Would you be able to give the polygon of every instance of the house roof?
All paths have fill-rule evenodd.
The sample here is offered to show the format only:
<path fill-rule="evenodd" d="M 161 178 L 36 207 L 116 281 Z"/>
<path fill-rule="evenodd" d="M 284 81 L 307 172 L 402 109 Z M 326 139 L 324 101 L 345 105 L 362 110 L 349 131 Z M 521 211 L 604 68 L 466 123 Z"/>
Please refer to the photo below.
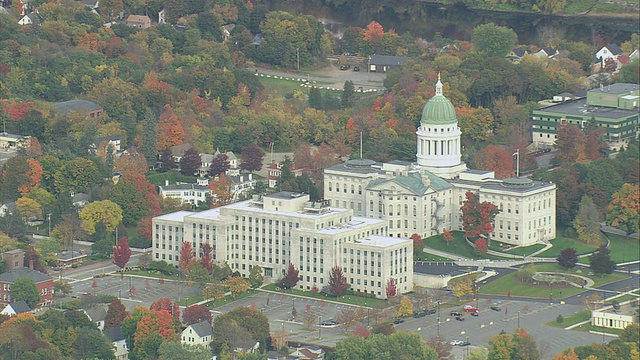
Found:
<path fill-rule="evenodd" d="M 175 157 L 178 156 L 182 156 L 185 152 L 191 148 L 192 148 L 192 145 L 188 143 L 184 143 L 184 144 L 177 145 L 170 147 L 171 155 Z"/>
<path fill-rule="evenodd" d="M 84 311 L 87 315 L 91 321 L 96 322 L 105 320 L 105 319 L 107 312 L 106 308 L 103 306 L 94 306 L 96 307 L 91 307 L 87 309 L 84 309 Z"/>
<path fill-rule="evenodd" d="M 148 16 L 144 15 L 129 15 L 126 20 L 128 22 L 150 22 L 150 18 Z"/>
<path fill-rule="evenodd" d="M 86 6 L 94 8 L 98 7 L 98 4 L 99 0 L 81 0 L 82 3 Z"/>
<path fill-rule="evenodd" d="M 619 55 L 617 59 L 620 63 L 620 64 L 625 65 L 629 62 L 630 58 L 628 56 L 624 55 Z"/>
<path fill-rule="evenodd" d="M 82 202 L 90 200 L 89 199 L 89 195 L 85 193 L 75 193 L 72 198 L 72 203 L 78 203 Z"/>
<path fill-rule="evenodd" d="M 223 153 L 226 154 L 228 158 L 228 160 L 236 160 L 237 158 L 237 157 L 232 151 L 228 151 L 228 152 Z M 222 153 L 218 150 L 215 151 L 214 156 L 221 154 Z"/>
<path fill-rule="evenodd" d="M 612 54 L 617 55 L 622 54 L 622 49 L 617 44 L 613 43 L 606 46 Z"/>
<path fill-rule="evenodd" d="M 125 340 L 124 336 L 122 335 L 121 328 L 120 326 L 117 327 L 103 330 L 103 334 L 109 338 L 111 342 L 116 342 L 121 340 Z"/>
<path fill-rule="evenodd" d="M 213 329 L 211 325 L 208 321 L 204 320 L 197 323 L 189 325 L 196 333 L 199 337 L 209 336 L 213 334 Z"/>
<path fill-rule="evenodd" d="M 527 50 L 518 48 L 512 50 L 513 54 L 519 57 L 522 57 L 527 54 Z"/>
<path fill-rule="evenodd" d="M 51 277 L 41 272 L 24 267 L 22 267 L 0 274 L 0 282 L 12 284 L 19 278 L 27 278 L 31 280 L 36 284 L 42 282 L 46 281 L 51 280 Z"/>
<path fill-rule="evenodd" d="M 53 106 L 61 113 L 59 114 L 65 115 L 72 111 L 84 111 L 89 112 L 103 109 L 102 106 L 90 101 L 84 100 L 76 99 L 74 100 L 70 100 L 68 101 L 55 103 Z"/>
<path fill-rule="evenodd" d="M 19 314 L 32 311 L 31 310 L 31 309 L 28 305 L 24 300 L 20 300 L 18 301 L 10 304 L 7 306 L 11 306 L 11 307 L 16 314 Z"/>
<path fill-rule="evenodd" d="M 195 184 L 175 184 L 177 185 L 160 186 L 160 191 L 165 191 L 184 190 L 207 191 L 210 190 L 205 186 L 203 186 Z"/>
<path fill-rule="evenodd" d="M 72 253 L 72 251 L 63 251 L 57 254 L 56 255 L 56 259 L 59 261 L 67 261 L 75 259 L 79 259 L 85 257 L 86 257 L 86 255 L 79 251 L 75 251 L 75 249 Z"/>
<path fill-rule="evenodd" d="M 540 49 L 545 52 L 548 56 L 551 56 L 557 53 L 557 50 L 553 48 L 547 47 L 543 48 Z"/>
<path fill-rule="evenodd" d="M 373 64 L 378 65 L 401 66 L 405 64 L 411 58 L 407 57 L 398 56 L 378 55 L 372 55 L 370 58 L 370 63 Z"/>
<path fill-rule="evenodd" d="M 120 139 L 121 138 L 117 135 L 112 135 L 108 136 L 104 136 L 96 139 L 96 141 L 100 143 L 103 141 L 119 141 Z"/>

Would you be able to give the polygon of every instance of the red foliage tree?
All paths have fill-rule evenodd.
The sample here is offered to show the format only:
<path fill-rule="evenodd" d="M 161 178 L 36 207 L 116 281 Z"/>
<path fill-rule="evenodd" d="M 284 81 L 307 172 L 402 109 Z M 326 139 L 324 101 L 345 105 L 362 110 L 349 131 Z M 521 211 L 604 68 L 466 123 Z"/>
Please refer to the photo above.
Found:
<path fill-rule="evenodd" d="M 215 177 L 226 172 L 230 167 L 230 165 L 227 154 L 220 154 L 213 158 L 211 162 L 209 170 L 209 176 Z"/>
<path fill-rule="evenodd" d="M 191 265 L 195 262 L 195 254 L 191 243 L 187 241 L 184 241 L 180 250 L 179 267 L 188 275 Z"/>
<path fill-rule="evenodd" d="M 165 112 L 160 117 L 158 128 L 158 135 L 156 145 L 158 151 L 177 145 L 183 144 L 186 137 L 184 129 L 177 116 L 173 111 L 170 105 L 165 105 Z"/>
<path fill-rule="evenodd" d="M 17 121 L 21 119 L 25 115 L 34 107 L 34 102 L 14 101 L 8 102 L 4 100 L 1 100 L 0 103 L 2 106 L 3 111 L 8 117 L 11 121 Z"/>
<path fill-rule="evenodd" d="M 161 311 L 159 310 L 165 310 L 175 318 L 178 319 L 180 318 L 180 310 L 177 304 L 167 297 L 162 297 L 152 303 L 149 310 Z"/>
<path fill-rule="evenodd" d="M 122 271 L 128 262 L 132 253 L 128 243 L 127 237 L 123 235 L 120 239 L 117 245 L 113 247 L 113 263 L 118 266 L 121 270 L 121 280 L 123 276 Z"/>
<path fill-rule="evenodd" d="M 514 176 L 514 161 L 512 157 L 512 153 L 500 146 L 493 145 L 489 145 L 482 150 L 476 153 L 474 157 L 474 162 L 477 168 L 484 170 L 494 171 L 497 178 L 506 178 Z"/>
<path fill-rule="evenodd" d="M 373 45 L 378 44 L 381 40 L 384 34 L 384 30 L 382 26 L 375 21 L 371 21 L 373 22 L 369 23 L 363 33 L 363 39 Z"/>
<path fill-rule="evenodd" d="M 282 281 L 282 286 L 286 288 L 294 288 L 298 282 L 299 280 L 299 272 L 292 263 L 290 263 L 287 271 L 283 280 Z"/>
<path fill-rule="evenodd" d="M 410 238 L 413 242 L 413 250 L 414 254 L 416 254 L 424 248 L 424 243 L 420 235 L 416 233 L 413 233 Z"/>
<path fill-rule="evenodd" d="M 449 243 L 454 240 L 454 238 L 450 230 L 446 229 L 444 229 L 443 233 L 443 237 L 446 242 Z"/>
<path fill-rule="evenodd" d="M 465 195 L 466 199 L 461 207 L 463 223 L 463 227 L 465 231 L 465 236 L 473 238 L 479 236 L 487 236 L 494 231 L 493 223 L 495 216 L 501 211 L 493 204 L 485 201 L 479 204 L 478 195 L 470 191 L 469 190 Z"/>
<path fill-rule="evenodd" d="M 262 168 L 262 164 L 264 153 L 260 147 L 254 144 L 242 148 L 241 159 L 240 169 L 252 172 L 254 171 L 258 171 Z"/>
<path fill-rule="evenodd" d="M 332 268 L 330 273 L 329 284 L 329 289 L 332 295 L 339 297 L 348 287 L 347 281 L 345 277 L 342 268 L 337 265 Z"/>
<path fill-rule="evenodd" d="M 202 246 L 202 254 L 200 260 L 200 262 L 205 269 L 207 269 L 208 273 L 211 274 L 213 270 L 213 263 L 212 248 L 210 244 L 206 243 Z"/>
<path fill-rule="evenodd" d="M 186 307 L 183 312 L 182 318 L 184 323 L 188 325 L 197 323 L 201 321 L 205 320 L 211 324 L 212 320 L 212 316 L 211 313 L 207 307 L 203 305 L 191 305 L 193 306 Z"/>
<path fill-rule="evenodd" d="M 370 332 L 367 328 L 362 326 L 359 326 L 354 329 L 353 334 L 354 336 L 366 338 L 370 336 Z"/>
<path fill-rule="evenodd" d="M 169 312 L 165 310 L 153 311 L 147 315 L 143 315 L 137 324 L 134 336 L 134 343 L 133 352 L 137 358 L 144 358 L 150 352 L 157 352 L 157 349 L 162 342 L 167 342 L 174 341 L 177 336 L 176 322 Z M 162 339 L 158 342 L 158 335 Z"/>
<path fill-rule="evenodd" d="M 387 298 L 389 299 L 395 297 L 397 294 L 397 287 L 396 282 L 394 278 L 389 278 L 386 284 L 386 290 L 385 288 Z"/>
<path fill-rule="evenodd" d="M 557 150 L 558 150 L 555 156 L 561 163 L 573 163 L 577 162 L 582 163 L 586 162 L 587 158 L 586 149 L 586 140 L 584 134 L 578 126 L 574 124 L 563 124 L 558 127 L 558 137 L 555 145 Z"/>
<path fill-rule="evenodd" d="M 153 239 L 152 238 L 152 218 L 151 216 L 147 216 L 140 219 L 137 225 L 138 233 L 141 236 L 149 240 Z"/>
<path fill-rule="evenodd" d="M 228 177 L 224 174 L 220 174 L 218 179 L 210 182 L 208 186 L 209 189 L 212 190 L 213 197 L 211 205 L 212 207 L 216 207 L 224 205 L 230 202 L 232 195 L 230 188 L 231 183 Z"/>
<path fill-rule="evenodd" d="M 128 312 L 126 311 L 126 307 L 122 304 L 120 300 L 116 298 L 109 304 L 106 316 L 105 317 L 105 321 L 104 328 L 109 329 L 119 327 L 124 319 L 128 316 Z"/>
<path fill-rule="evenodd" d="M 486 254 L 488 250 L 488 246 L 486 242 L 483 238 L 480 238 L 475 241 L 474 246 L 476 253 L 481 254 Z"/>

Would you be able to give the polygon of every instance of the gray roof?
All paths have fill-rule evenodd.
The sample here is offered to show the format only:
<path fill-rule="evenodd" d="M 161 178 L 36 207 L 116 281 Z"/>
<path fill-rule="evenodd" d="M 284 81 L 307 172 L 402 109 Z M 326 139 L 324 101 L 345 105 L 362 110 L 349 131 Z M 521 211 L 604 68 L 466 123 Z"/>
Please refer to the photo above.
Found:
<path fill-rule="evenodd" d="M 382 171 L 378 168 L 373 167 L 373 165 L 381 165 L 373 160 L 365 159 L 351 159 L 346 162 L 329 167 L 327 170 L 332 170 L 344 172 L 358 173 L 362 174 L 373 173 L 379 173 Z"/>
<path fill-rule="evenodd" d="M 283 191 L 279 192 L 270 194 L 263 196 L 267 198 L 290 199 L 299 197 L 307 194 L 302 193 L 298 193 L 287 191 Z"/>
<path fill-rule="evenodd" d="M 640 90 L 640 85 L 636 84 L 628 83 L 616 83 L 611 85 L 603 86 L 601 90 L 600 88 L 595 88 L 588 91 L 591 92 L 602 92 L 606 93 L 619 95 L 631 91 Z"/>
<path fill-rule="evenodd" d="M 84 111 L 88 112 L 98 110 L 103 110 L 102 106 L 90 101 L 85 100 L 81 100 L 75 99 L 77 100 L 71 100 L 63 102 L 55 103 L 53 106 L 61 113 L 59 114 L 65 115 L 72 111 Z"/>
<path fill-rule="evenodd" d="M 527 50 L 523 49 L 515 48 L 517 49 L 513 49 L 512 51 L 516 56 L 521 57 L 525 56 L 528 53 Z"/>
<path fill-rule="evenodd" d="M 57 260 L 66 261 L 80 258 L 85 257 L 87 256 L 79 251 L 75 251 L 75 249 L 72 253 L 72 251 L 63 251 L 55 255 Z"/>
<path fill-rule="evenodd" d="M 637 110 L 628 110 L 616 108 L 587 106 L 585 97 L 580 99 L 571 101 L 567 101 L 563 103 L 542 108 L 534 111 L 539 112 L 550 112 L 571 115 L 590 118 L 592 115 L 598 118 L 615 119 L 620 119 L 635 115 L 637 116 L 638 114 Z"/>
<path fill-rule="evenodd" d="M 188 150 L 192 148 L 192 145 L 187 143 L 183 143 L 185 144 L 176 145 L 171 147 L 170 149 L 172 156 L 177 157 L 177 156 L 181 156 Z"/>
<path fill-rule="evenodd" d="M 24 300 L 22 300 L 9 304 L 12 307 L 16 314 L 19 314 L 32 311 L 31 310 L 31 309 L 28 305 Z"/>
<path fill-rule="evenodd" d="M 185 190 L 207 191 L 208 191 L 208 187 L 195 184 L 175 184 L 177 185 L 160 186 L 160 191 Z"/>
<path fill-rule="evenodd" d="M 479 186 L 480 189 L 486 190 L 507 191 L 516 194 L 522 194 L 546 188 L 552 188 L 556 185 L 550 182 L 535 181 L 525 178 L 511 178 L 502 180 L 498 179 L 483 182 L 479 182 L 468 180 L 463 180 L 457 179 L 451 180 L 452 183 L 465 184 Z"/>
<path fill-rule="evenodd" d="M 613 43 L 606 46 L 614 55 L 622 54 L 623 52 L 622 50 L 617 44 Z"/>
<path fill-rule="evenodd" d="M 370 64 L 380 65 L 397 66 L 401 66 L 411 59 L 408 57 L 399 56 L 377 55 L 372 55 L 370 58 Z"/>
<path fill-rule="evenodd" d="M 200 337 L 209 336 L 213 334 L 213 329 L 211 325 L 208 321 L 204 320 L 194 324 L 189 325 L 192 327 L 192 328 Z"/>
<path fill-rule="evenodd" d="M 41 272 L 22 267 L 0 274 L 0 282 L 12 284 L 19 278 L 27 278 L 31 279 L 34 283 L 38 283 L 50 280 L 51 278 L 50 276 Z"/>
<path fill-rule="evenodd" d="M 103 334 L 109 338 L 111 342 L 117 342 L 115 341 L 125 340 L 124 335 L 123 337 L 121 330 L 121 326 L 113 328 L 103 330 Z"/>
<path fill-rule="evenodd" d="M 107 313 L 107 309 L 103 306 L 94 306 L 96 307 L 91 307 L 87 309 L 84 309 L 84 311 L 92 322 L 104 321 Z"/>
<path fill-rule="evenodd" d="M 85 193 L 75 193 L 72 198 L 72 203 L 77 203 L 90 200 L 89 199 L 89 195 Z"/>

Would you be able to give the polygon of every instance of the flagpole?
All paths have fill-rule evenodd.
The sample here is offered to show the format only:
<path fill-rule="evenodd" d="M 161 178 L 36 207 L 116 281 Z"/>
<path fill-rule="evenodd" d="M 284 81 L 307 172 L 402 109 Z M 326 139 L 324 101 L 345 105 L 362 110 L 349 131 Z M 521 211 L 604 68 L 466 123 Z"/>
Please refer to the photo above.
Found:
<path fill-rule="evenodd" d="M 519 147 L 516 151 L 516 177 L 519 177 Z"/>

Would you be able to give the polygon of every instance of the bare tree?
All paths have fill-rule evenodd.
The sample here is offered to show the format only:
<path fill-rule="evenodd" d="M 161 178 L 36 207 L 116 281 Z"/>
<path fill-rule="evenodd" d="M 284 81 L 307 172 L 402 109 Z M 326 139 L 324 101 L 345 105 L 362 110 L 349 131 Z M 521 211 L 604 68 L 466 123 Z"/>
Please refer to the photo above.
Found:
<path fill-rule="evenodd" d="M 591 311 L 592 311 L 600 307 L 601 304 L 603 304 L 602 297 L 598 294 L 593 294 L 583 298 L 583 304 Z"/>
<path fill-rule="evenodd" d="M 282 329 L 274 331 L 271 336 L 272 340 L 272 343 L 275 349 L 280 350 L 287 344 L 288 339 L 288 335 L 285 329 L 284 328 L 284 323 Z"/>
<path fill-rule="evenodd" d="M 316 312 L 309 309 L 304 312 L 302 316 L 302 321 L 305 326 L 309 328 L 312 328 L 316 323 Z"/>

